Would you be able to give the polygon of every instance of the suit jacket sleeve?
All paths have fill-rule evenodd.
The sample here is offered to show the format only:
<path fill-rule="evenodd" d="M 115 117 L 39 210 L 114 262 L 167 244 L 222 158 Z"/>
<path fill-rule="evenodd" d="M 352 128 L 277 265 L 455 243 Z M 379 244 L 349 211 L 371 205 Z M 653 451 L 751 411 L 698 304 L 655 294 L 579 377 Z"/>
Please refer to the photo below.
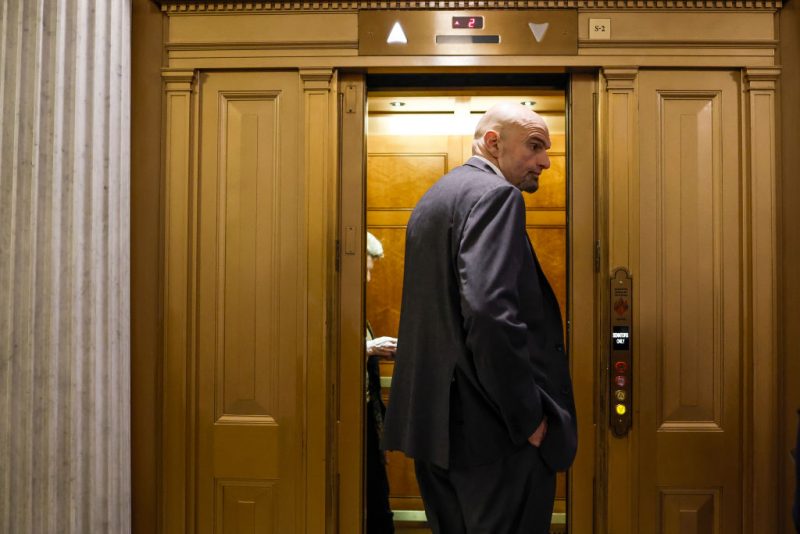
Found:
<path fill-rule="evenodd" d="M 513 441 L 523 443 L 540 424 L 543 414 L 542 402 L 527 347 L 527 326 L 520 317 L 519 280 L 533 273 L 523 272 L 525 264 L 530 268 L 530 261 L 525 261 L 525 254 L 530 254 L 525 234 L 524 203 L 518 190 L 511 187 L 503 187 L 490 190 L 482 196 L 472 209 L 465 223 L 457 256 L 457 263 L 467 347 L 470 351 L 477 376 L 489 399 L 503 420 Z"/>

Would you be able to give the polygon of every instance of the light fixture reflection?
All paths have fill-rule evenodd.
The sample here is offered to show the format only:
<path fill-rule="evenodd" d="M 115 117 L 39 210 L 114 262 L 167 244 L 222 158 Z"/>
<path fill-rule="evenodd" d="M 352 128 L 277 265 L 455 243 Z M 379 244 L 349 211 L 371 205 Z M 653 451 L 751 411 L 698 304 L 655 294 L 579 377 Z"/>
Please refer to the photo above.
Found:
<path fill-rule="evenodd" d="M 368 129 L 369 135 L 397 135 L 401 136 L 440 135 L 473 135 L 476 126 L 483 114 L 466 112 L 458 110 L 460 112 L 419 114 L 410 112 L 369 115 L 368 122 Z M 543 118 L 547 124 L 551 134 L 563 133 L 565 127 L 563 117 L 554 117 L 546 114 Z"/>

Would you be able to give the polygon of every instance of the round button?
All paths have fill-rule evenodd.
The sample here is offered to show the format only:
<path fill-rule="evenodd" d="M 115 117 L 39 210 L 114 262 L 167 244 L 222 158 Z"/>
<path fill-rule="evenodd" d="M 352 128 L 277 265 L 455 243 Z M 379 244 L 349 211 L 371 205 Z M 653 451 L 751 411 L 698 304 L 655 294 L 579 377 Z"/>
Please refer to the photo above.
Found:
<path fill-rule="evenodd" d="M 621 376 L 616 376 L 614 379 L 616 385 L 621 388 L 625 386 L 626 384 L 626 378 L 627 377 L 619 375 Z"/>
<path fill-rule="evenodd" d="M 616 373 L 620 374 L 624 374 L 627 370 L 627 363 L 623 361 L 619 361 L 615 363 L 615 369 Z"/>
<path fill-rule="evenodd" d="M 613 393 L 615 394 L 615 398 L 619 401 L 624 401 L 626 398 L 626 392 L 623 390 L 617 390 Z"/>
<path fill-rule="evenodd" d="M 623 415 L 625 414 L 627 410 L 625 405 L 623 404 L 617 404 L 615 408 L 618 415 Z"/>

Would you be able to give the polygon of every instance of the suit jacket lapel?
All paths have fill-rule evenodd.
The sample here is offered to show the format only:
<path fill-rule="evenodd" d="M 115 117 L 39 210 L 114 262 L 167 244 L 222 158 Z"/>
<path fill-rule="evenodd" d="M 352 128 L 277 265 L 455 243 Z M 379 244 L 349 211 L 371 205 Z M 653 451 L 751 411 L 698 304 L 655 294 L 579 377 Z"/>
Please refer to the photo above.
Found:
<path fill-rule="evenodd" d="M 558 310 L 558 301 L 553 290 L 542 269 L 534 249 L 526 230 L 525 234 L 534 262 L 540 287 L 542 288 L 542 292 L 547 295 L 547 299 L 550 301 L 551 305 L 555 305 Z M 561 322 L 560 310 L 558 313 L 559 325 Z"/>

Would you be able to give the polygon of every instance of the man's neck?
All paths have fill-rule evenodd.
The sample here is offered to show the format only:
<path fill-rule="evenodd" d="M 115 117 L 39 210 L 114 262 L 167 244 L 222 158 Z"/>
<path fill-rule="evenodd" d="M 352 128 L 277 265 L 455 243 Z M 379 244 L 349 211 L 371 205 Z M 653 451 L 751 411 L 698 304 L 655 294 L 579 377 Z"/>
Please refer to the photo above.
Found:
<path fill-rule="evenodd" d="M 496 164 L 484 156 L 480 154 L 474 154 L 472 156 L 480 159 L 489 165 L 496 174 L 501 177 L 505 179 L 504 175 Z"/>

